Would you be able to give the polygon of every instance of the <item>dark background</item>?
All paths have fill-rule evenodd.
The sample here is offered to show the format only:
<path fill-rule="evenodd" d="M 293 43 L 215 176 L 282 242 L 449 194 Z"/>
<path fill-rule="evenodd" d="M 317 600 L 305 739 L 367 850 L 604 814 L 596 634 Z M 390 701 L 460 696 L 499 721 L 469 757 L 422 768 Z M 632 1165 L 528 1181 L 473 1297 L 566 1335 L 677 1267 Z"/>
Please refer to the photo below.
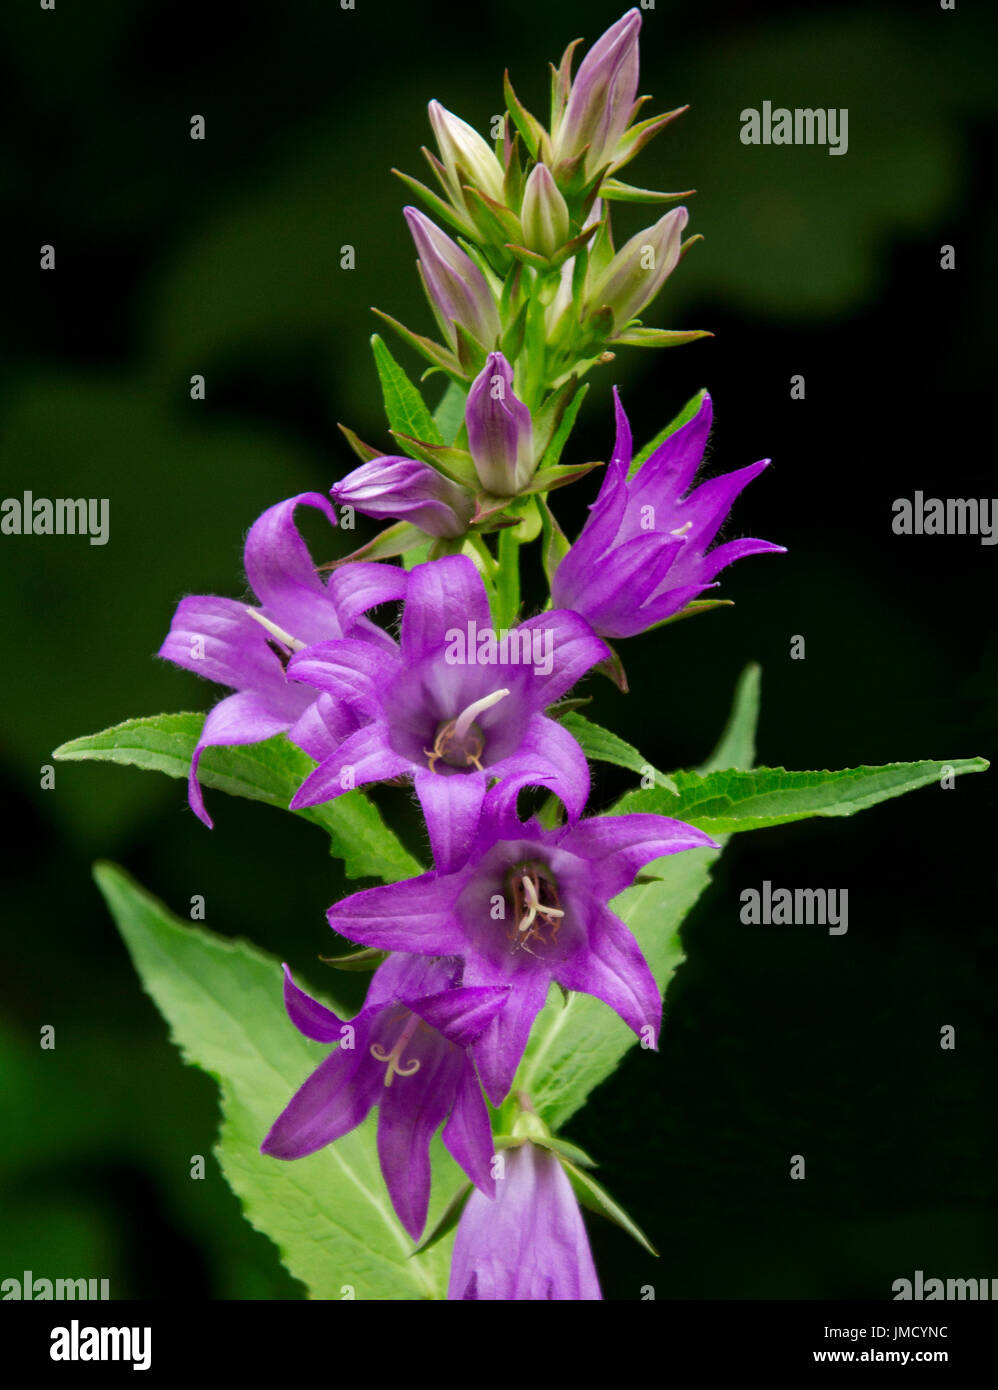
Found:
<path fill-rule="evenodd" d="M 180 912 L 201 892 L 211 929 L 252 939 L 324 984 L 315 956 L 329 947 L 323 909 L 345 887 L 315 828 L 272 810 L 208 793 L 218 828 L 208 833 L 187 810 L 182 783 L 109 766 L 59 765 L 53 791 L 39 788 L 55 745 L 134 715 L 208 706 L 217 692 L 152 659 L 183 592 L 239 593 L 242 535 L 261 509 L 301 489 L 325 489 L 353 464 L 334 422 L 388 444 L 368 348 L 372 303 L 427 332 L 392 164 L 419 176 L 429 97 L 486 128 L 508 62 L 521 98 L 544 115 L 547 63 L 578 33 L 590 41 L 619 16 L 622 4 L 419 5 L 393 0 L 218 7 L 152 0 L 59 1 L 53 13 L 25 0 L 0 14 L 0 76 L 8 101 L 3 141 L 2 495 L 109 497 L 112 539 L 101 549 L 78 537 L 2 537 L 0 555 L 6 603 L 2 767 L 11 857 L 4 890 L 0 1275 L 109 1276 L 115 1297 L 300 1297 L 269 1242 L 246 1228 L 210 1154 L 218 1117 L 214 1082 L 179 1062 L 91 883 L 90 862 L 112 857 Z M 993 480 L 994 168 L 994 28 L 977 5 L 659 3 L 643 17 L 641 86 L 661 108 L 692 106 L 624 175 L 648 187 L 695 188 L 690 227 L 706 236 L 672 278 L 648 322 L 714 330 L 715 339 L 658 355 L 627 350 L 598 375 L 566 458 L 606 458 L 611 438 L 610 385 L 620 384 L 639 440 L 650 435 L 705 383 L 716 401 L 712 465 L 723 472 L 770 455 L 775 464 L 741 499 L 726 534 L 765 535 L 790 549 L 728 570 L 722 591 L 736 606 L 626 644 L 630 696 L 593 680 L 594 713 L 665 768 L 697 763 L 717 738 L 739 670 L 752 658 L 764 665 L 759 761 L 801 768 L 993 754 L 997 727 L 994 550 L 972 537 L 895 537 L 891 502 L 914 494 L 988 498 Z M 998 1277 L 994 1079 L 996 957 L 993 773 L 922 791 L 849 820 L 813 822 L 736 839 L 684 934 L 688 958 L 672 985 L 659 1059 L 635 1051 L 568 1129 L 601 1162 L 602 1178 L 663 1251 L 656 1262 L 595 1217 L 589 1224 L 607 1297 L 712 1298 L 886 1297 L 899 1276 Z M 769 878 L 775 885 L 848 888 L 850 932 L 740 925 L 738 893 Z M 741 145 L 739 111 L 767 99 L 775 105 L 849 108 L 849 152 Z M 582 520 L 586 485 L 557 508 L 567 527 Z M 605 768 L 596 774 L 598 803 L 630 784 Z M 652 217 L 632 208 L 618 222 L 618 241 Z M 188 1178 L 193 1153 L 209 1156 L 206 1182 Z M 38 270 L 41 244 L 56 245 L 56 272 Z M 207 376 L 207 401 L 189 401 L 192 373 Z M 790 1155 L 806 1156 L 806 1182 L 789 1180 Z M 941 1025 L 956 1026 L 956 1051 L 939 1050 Z M 206 117 L 206 141 L 188 139 L 192 114 Z M 956 247 L 956 271 L 939 269 L 941 245 Z M 56 1050 L 39 1049 L 42 1025 L 56 1025 Z M 793 634 L 806 637 L 806 660 L 788 659 Z M 356 270 L 339 269 L 342 245 L 356 246 Z M 806 400 L 790 401 L 790 377 L 805 376 Z"/>

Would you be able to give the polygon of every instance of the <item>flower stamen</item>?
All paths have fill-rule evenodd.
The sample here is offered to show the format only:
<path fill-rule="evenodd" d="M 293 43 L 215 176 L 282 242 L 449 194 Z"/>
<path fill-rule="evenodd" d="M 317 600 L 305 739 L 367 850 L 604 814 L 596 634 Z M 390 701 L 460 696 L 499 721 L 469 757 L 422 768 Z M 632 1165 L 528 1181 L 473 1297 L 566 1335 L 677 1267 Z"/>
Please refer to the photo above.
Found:
<path fill-rule="evenodd" d="M 412 1057 L 407 1064 L 402 1064 L 402 1056 L 413 1034 L 419 1026 L 420 1020 L 417 1015 L 412 1015 L 409 1021 L 403 1029 L 391 1051 L 386 1053 L 379 1043 L 371 1044 L 370 1053 L 377 1061 L 387 1063 L 387 1067 L 384 1082 L 385 1087 L 390 1087 L 395 1075 L 406 1077 L 413 1075 L 420 1070 L 421 1060 Z"/>

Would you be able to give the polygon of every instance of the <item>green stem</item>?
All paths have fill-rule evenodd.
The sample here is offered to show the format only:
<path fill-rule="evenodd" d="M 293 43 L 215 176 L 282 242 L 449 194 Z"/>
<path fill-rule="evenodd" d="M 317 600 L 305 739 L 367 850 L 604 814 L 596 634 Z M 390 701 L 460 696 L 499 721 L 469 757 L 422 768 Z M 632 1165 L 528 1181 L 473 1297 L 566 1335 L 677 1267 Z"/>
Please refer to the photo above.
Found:
<path fill-rule="evenodd" d="M 520 605 L 519 542 L 515 526 L 498 532 L 498 570 L 496 576 L 496 623 L 499 630 L 513 627 Z"/>

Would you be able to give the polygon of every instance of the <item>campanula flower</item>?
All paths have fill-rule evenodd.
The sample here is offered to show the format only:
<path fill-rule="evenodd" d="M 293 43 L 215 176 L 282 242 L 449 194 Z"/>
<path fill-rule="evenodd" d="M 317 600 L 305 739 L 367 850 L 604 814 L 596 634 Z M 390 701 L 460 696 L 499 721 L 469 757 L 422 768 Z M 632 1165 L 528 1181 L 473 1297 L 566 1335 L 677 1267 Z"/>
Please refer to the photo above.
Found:
<path fill-rule="evenodd" d="M 292 657 L 287 674 L 331 696 L 362 724 L 305 781 L 290 804 L 295 808 L 327 802 L 352 787 L 403 776 L 411 776 L 422 807 L 437 868 L 450 868 L 460 861 L 474 837 L 489 781 L 500 778 L 508 787 L 543 784 L 560 797 L 573 821 L 580 816 L 589 792 L 589 768 L 579 744 L 565 728 L 544 712 L 610 651 L 575 613 L 548 611 L 505 634 L 494 634 L 485 587 L 472 561 L 461 554 L 418 565 L 410 573 L 398 649 L 356 640 L 320 643 Z"/>
<path fill-rule="evenodd" d="M 473 382 L 467 398 L 465 415 L 470 451 L 479 479 L 487 492 L 503 497 L 516 495 L 529 481 L 534 471 L 532 424 L 530 412 L 513 392 L 513 369 L 501 352 L 490 353 L 483 369 Z"/>
<path fill-rule="evenodd" d="M 784 547 L 759 539 L 735 539 L 709 549 L 740 491 L 766 468 L 769 459 L 712 479 L 688 491 L 702 460 L 712 420 L 712 403 L 706 394 L 697 415 L 665 439 L 631 478 L 632 444 L 628 421 L 615 390 L 617 434 L 614 451 L 597 498 L 581 534 L 562 561 L 552 580 L 553 603 L 581 614 L 602 637 L 623 638 L 640 633 L 674 615 L 712 584 L 716 575 L 731 562 L 752 554 L 784 551 Z"/>
<path fill-rule="evenodd" d="M 492 350 L 501 331 L 498 311 L 494 297 L 481 271 L 459 246 L 418 209 L 406 206 L 404 214 L 418 253 L 418 266 L 428 300 L 443 334 L 453 350 L 458 347 L 458 339 L 455 324 L 459 325 L 486 350 Z"/>
<path fill-rule="evenodd" d="M 291 1021 L 307 1039 L 339 1045 L 300 1087 L 266 1136 L 260 1151 L 277 1158 L 291 1160 L 311 1154 L 353 1130 L 375 1106 L 379 1107 L 378 1154 L 392 1203 L 405 1229 L 417 1241 L 425 1225 L 430 1191 L 429 1141 L 443 1124 L 443 1142 L 474 1184 L 490 1198 L 494 1192 L 491 1164 L 493 1145 L 489 1116 L 468 1048 L 504 1004 L 509 990 L 492 987 L 467 988 L 458 983 L 461 967 L 454 961 L 432 961 L 400 954 L 385 961 L 373 975 L 363 1010 L 349 1024 L 297 987 L 285 965 L 284 1001 Z"/>
<path fill-rule="evenodd" d="M 607 905 L 649 861 L 683 850 L 717 846 L 705 833 L 682 822 L 647 813 L 597 817 L 552 829 L 517 818 L 515 790 L 499 787 L 489 794 L 470 853 L 461 867 L 357 893 L 333 905 L 327 913 L 331 926 L 350 940 L 379 949 L 462 957 L 466 985 L 511 984 L 510 999 L 475 1044 L 475 1059 L 487 1093 L 495 1106 L 501 1104 L 510 1089 L 534 1020 L 545 1001 L 551 982 L 602 999 L 637 1033 L 656 1043 L 662 1008 L 659 990 L 635 937 Z"/>
<path fill-rule="evenodd" d="M 334 527 L 337 521 L 330 502 L 318 493 L 304 493 L 269 508 L 253 525 L 245 543 L 243 568 L 260 607 L 218 596 L 190 596 L 180 601 L 159 655 L 196 674 L 235 690 L 208 713 L 193 756 L 189 778 L 189 804 L 200 819 L 211 828 L 196 771 L 204 748 L 257 743 L 282 732 L 312 757 L 321 758 L 357 725 L 349 712 L 286 678 L 286 668 L 292 653 L 321 640 L 348 636 L 375 649 L 392 649 L 392 638 L 363 615 L 371 608 L 404 597 L 407 576 L 403 570 L 389 565 L 359 562 L 334 571 L 325 583 L 318 574 L 293 518 L 297 506 L 318 509 Z"/>
<path fill-rule="evenodd" d="M 497 1183 L 494 1201 L 473 1190 L 461 1215 L 454 1244 L 448 1292 L 448 1300 L 561 1300 L 584 1301 L 601 1300 L 602 1296 L 581 1212 L 570 1182 L 555 1153 L 529 1142 L 502 1150 L 505 1171 Z"/>
<path fill-rule="evenodd" d="M 552 131 L 555 161 L 561 162 L 585 153 L 585 169 L 589 177 L 611 162 L 635 109 L 639 71 L 638 37 L 641 26 L 641 16 L 638 8 L 632 8 L 603 34 L 586 54 L 572 83 L 565 108 Z"/>
<path fill-rule="evenodd" d="M 408 521 L 428 535 L 435 537 L 457 537 L 465 534 L 474 511 L 474 499 L 471 493 L 443 475 L 427 463 L 398 456 L 381 456 L 363 464 L 334 485 L 330 493 L 340 507 L 349 505 L 364 515 L 377 519 L 393 518 Z"/>

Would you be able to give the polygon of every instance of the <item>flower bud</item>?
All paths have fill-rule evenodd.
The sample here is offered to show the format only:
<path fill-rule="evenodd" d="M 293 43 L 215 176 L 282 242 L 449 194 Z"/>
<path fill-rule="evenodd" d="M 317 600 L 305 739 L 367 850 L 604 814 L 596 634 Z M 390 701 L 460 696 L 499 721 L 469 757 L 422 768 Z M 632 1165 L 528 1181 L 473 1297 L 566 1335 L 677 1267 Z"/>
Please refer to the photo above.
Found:
<path fill-rule="evenodd" d="M 465 534 L 474 510 L 473 499 L 468 492 L 426 463 L 398 456 L 383 456 L 363 464 L 333 486 L 331 494 L 338 505 L 351 507 L 365 515 L 378 519 L 398 519 L 408 521 L 432 537 L 456 537 Z"/>
<path fill-rule="evenodd" d="M 637 94 L 639 61 L 638 44 L 641 16 L 637 8 L 632 8 L 597 40 L 582 62 L 573 82 L 564 112 L 554 136 L 554 163 L 569 159 L 589 146 L 585 161 L 586 174 L 590 177 L 609 162 L 630 120 Z"/>
<path fill-rule="evenodd" d="M 406 206 L 404 214 L 418 252 L 420 269 L 428 299 L 443 333 L 453 350 L 457 347 L 456 321 L 485 349 L 492 347 L 501 330 L 498 312 L 493 296 L 481 271 L 457 244 L 416 208 Z"/>
<path fill-rule="evenodd" d="M 652 227 L 638 233 L 627 242 L 597 277 L 585 297 L 585 312 L 594 312 L 608 305 L 614 313 L 614 331 L 619 332 L 652 301 L 679 261 L 683 231 L 689 218 L 686 207 L 678 207 L 666 214 Z"/>
<path fill-rule="evenodd" d="M 428 106 L 429 117 L 439 149 L 442 163 L 446 172 L 452 198 L 459 208 L 464 204 L 462 185 L 471 184 L 498 202 L 504 202 L 504 179 L 502 166 L 487 142 L 468 124 L 434 100 Z"/>
<path fill-rule="evenodd" d="M 547 166 L 541 163 L 535 166 L 527 180 L 522 200 L 521 219 L 527 248 L 547 257 L 553 256 L 569 238 L 570 228 L 568 207 Z"/>
<path fill-rule="evenodd" d="M 529 410 L 513 393 L 513 374 L 511 366 L 501 353 L 493 352 L 489 356 L 483 369 L 471 386 L 466 405 L 466 421 L 470 451 L 480 480 L 485 490 L 498 496 L 515 496 L 530 479 L 534 470 L 532 447 L 532 423 Z"/>

